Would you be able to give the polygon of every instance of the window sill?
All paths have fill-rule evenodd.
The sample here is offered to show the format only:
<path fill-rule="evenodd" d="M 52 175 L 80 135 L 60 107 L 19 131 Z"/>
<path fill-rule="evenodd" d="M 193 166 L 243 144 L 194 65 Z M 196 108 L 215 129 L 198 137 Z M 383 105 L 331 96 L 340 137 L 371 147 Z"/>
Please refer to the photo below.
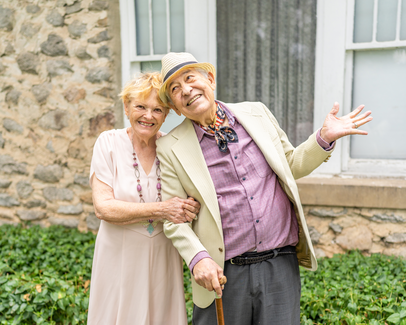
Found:
<path fill-rule="evenodd" d="M 383 179 L 361 178 L 341 178 L 337 177 L 329 178 L 308 177 L 297 180 L 301 201 L 303 205 L 338 206 L 365 208 L 378 208 L 401 209 L 406 209 L 406 180 L 400 179 Z"/>

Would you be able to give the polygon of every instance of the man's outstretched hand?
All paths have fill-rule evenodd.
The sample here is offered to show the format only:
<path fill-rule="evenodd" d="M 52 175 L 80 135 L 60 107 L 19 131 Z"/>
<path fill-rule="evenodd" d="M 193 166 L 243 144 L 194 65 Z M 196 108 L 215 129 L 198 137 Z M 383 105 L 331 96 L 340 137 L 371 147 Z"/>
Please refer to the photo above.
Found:
<path fill-rule="evenodd" d="M 349 135 L 357 134 L 362 135 L 366 135 L 369 133 L 358 128 L 374 119 L 370 115 L 372 111 L 368 111 L 360 115 L 359 115 L 363 109 L 365 105 L 361 105 L 347 115 L 341 117 L 337 117 L 339 110 L 339 104 L 335 102 L 330 112 L 327 116 L 323 124 L 320 135 L 322 139 L 329 143 L 330 143 L 342 137 Z"/>

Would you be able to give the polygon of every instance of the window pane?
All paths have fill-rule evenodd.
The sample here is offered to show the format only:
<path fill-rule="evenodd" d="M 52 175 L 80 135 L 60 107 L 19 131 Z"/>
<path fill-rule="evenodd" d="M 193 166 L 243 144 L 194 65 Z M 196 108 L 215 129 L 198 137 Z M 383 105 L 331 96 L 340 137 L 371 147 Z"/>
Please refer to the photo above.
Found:
<path fill-rule="evenodd" d="M 374 0 L 355 0 L 354 25 L 354 30 L 353 41 L 354 43 L 365 42 L 372 42 L 373 26 L 373 18 L 374 4 Z"/>
<path fill-rule="evenodd" d="M 184 0 L 170 0 L 170 25 L 171 33 L 170 31 L 171 39 L 171 52 L 185 52 L 185 42 L 184 23 L 185 19 L 184 18 Z"/>
<path fill-rule="evenodd" d="M 161 61 L 148 61 L 144 62 L 141 62 L 141 72 L 148 72 L 161 71 Z"/>
<path fill-rule="evenodd" d="M 395 40 L 396 36 L 397 11 L 398 4 L 398 0 L 378 0 L 378 13 L 377 28 L 377 32 L 376 41 L 391 41 Z"/>
<path fill-rule="evenodd" d="M 368 136 L 351 136 L 351 145 L 350 154 L 352 158 L 387 159 L 406 159 L 406 129 L 405 125 L 406 117 L 406 93 L 405 89 L 406 81 L 406 49 L 393 49 L 385 50 L 358 51 L 354 53 L 353 98 L 353 108 L 364 103 L 366 107 L 365 110 L 371 110 L 374 120 L 360 128 L 369 132 Z"/>
<path fill-rule="evenodd" d="M 148 0 L 135 0 L 136 35 L 137 45 L 137 55 L 150 55 L 150 45 L 149 22 L 149 9 Z"/>
<path fill-rule="evenodd" d="M 166 0 L 152 0 L 152 6 L 153 28 L 153 38 L 154 54 L 167 54 L 167 31 L 166 26 L 167 22 L 166 17 Z"/>
<path fill-rule="evenodd" d="M 406 40 L 406 0 L 402 0 L 401 9 L 401 21 L 400 38 L 402 40 Z"/>

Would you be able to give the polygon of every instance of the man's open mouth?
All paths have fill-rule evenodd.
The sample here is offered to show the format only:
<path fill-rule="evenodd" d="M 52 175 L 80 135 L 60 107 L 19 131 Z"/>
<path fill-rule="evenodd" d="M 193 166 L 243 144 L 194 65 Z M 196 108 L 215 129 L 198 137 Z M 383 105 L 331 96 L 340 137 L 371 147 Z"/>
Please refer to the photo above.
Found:
<path fill-rule="evenodd" d="M 191 99 L 187 104 L 187 106 L 189 106 L 196 100 L 201 97 L 201 95 L 197 95 Z"/>

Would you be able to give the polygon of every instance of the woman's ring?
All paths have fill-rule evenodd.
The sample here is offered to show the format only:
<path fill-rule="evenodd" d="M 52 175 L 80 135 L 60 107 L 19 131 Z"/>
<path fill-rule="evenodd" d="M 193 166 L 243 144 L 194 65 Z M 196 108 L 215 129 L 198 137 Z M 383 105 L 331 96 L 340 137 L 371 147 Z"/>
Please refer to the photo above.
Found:
<path fill-rule="evenodd" d="M 353 123 L 355 128 L 356 128 L 357 130 L 358 126 L 354 121 Z"/>

